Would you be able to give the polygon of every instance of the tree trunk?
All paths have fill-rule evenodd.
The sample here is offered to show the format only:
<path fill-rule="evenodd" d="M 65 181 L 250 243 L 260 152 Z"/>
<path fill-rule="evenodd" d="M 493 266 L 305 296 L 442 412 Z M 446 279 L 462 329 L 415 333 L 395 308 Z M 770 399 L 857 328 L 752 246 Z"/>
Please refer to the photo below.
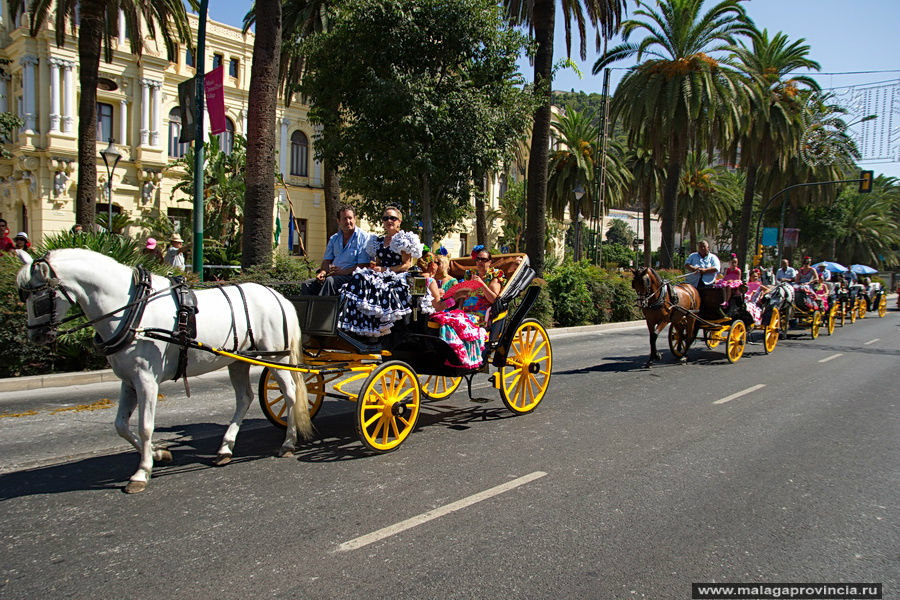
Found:
<path fill-rule="evenodd" d="M 76 222 L 83 225 L 86 230 L 94 229 L 96 208 L 97 180 L 97 84 L 104 25 L 102 6 L 97 1 L 85 1 L 81 6 L 78 47 L 79 55 L 79 77 L 80 89 L 78 137 L 78 176 L 75 207 L 76 213 Z"/>
<path fill-rule="evenodd" d="M 426 172 L 422 179 L 422 214 L 424 229 L 424 243 L 430 247 L 433 247 L 433 231 L 430 181 Z"/>
<path fill-rule="evenodd" d="M 644 246 L 644 266 L 648 267 L 652 267 L 652 233 L 651 228 L 652 224 L 651 215 L 651 207 L 649 194 L 643 194 L 642 199 Z"/>
<path fill-rule="evenodd" d="M 534 38 L 537 46 L 534 65 L 534 81 L 536 92 L 543 101 L 540 107 L 535 111 L 533 124 L 528 171 L 527 209 L 526 222 L 526 251 L 529 256 L 531 265 L 538 276 L 542 277 L 545 261 L 546 211 L 551 110 L 553 39 L 555 15 L 555 2 L 551 0 L 535 0 L 533 7 L 533 18 Z"/>
<path fill-rule="evenodd" d="M 329 237 L 338 231 L 338 226 L 336 217 L 338 208 L 340 204 L 340 182 L 339 175 L 336 169 L 332 169 L 330 163 L 326 162 L 323 163 L 324 177 L 324 187 L 327 237 Z"/>
<path fill-rule="evenodd" d="M 474 175 L 475 180 L 480 182 L 479 188 L 481 193 L 476 193 L 475 202 L 476 244 L 488 245 L 487 238 L 487 229 L 486 216 L 485 197 L 487 192 L 486 177 L 483 172 L 476 172 Z"/>
<path fill-rule="evenodd" d="M 753 203 L 757 173 L 757 165 L 752 164 L 747 167 L 746 178 L 743 202 L 737 242 L 735 245 L 738 258 L 738 263 L 743 270 L 746 267 L 748 254 L 750 230 L 752 217 Z M 754 239 L 754 247 L 756 242 Z"/>
<path fill-rule="evenodd" d="M 278 93 L 278 78 L 281 43 L 282 15 L 281 0 L 257 0 L 255 5 L 257 14 L 249 97 L 253 99 L 249 104 L 247 142 L 246 180 L 244 231 L 241 264 L 243 268 L 269 263 L 272 257 L 273 239 L 274 184 L 276 127 L 275 122 Z"/>
<path fill-rule="evenodd" d="M 691 244 L 691 248 L 697 248 L 699 241 L 698 228 L 698 224 L 696 220 L 692 218 L 688 219 L 688 227 L 690 236 Z"/>
<path fill-rule="evenodd" d="M 677 195 L 680 172 L 680 162 L 672 161 L 666 166 L 666 180 L 664 190 L 663 206 L 661 227 L 662 231 L 661 267 L 670 269 L 674 267 L 675 248 L 674 243 L 676 226 L 677 204 Z"/>

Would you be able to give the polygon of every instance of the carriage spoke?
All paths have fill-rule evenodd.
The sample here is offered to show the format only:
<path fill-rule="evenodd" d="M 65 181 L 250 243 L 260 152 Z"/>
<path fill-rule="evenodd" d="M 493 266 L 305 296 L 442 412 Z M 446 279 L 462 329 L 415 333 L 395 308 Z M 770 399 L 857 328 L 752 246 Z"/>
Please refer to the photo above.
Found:
<path fill-rule="evenodd" d="M 364 422 L 364 427 L 368 428 L 373 422 L 382 416 L 380 412 L 378 412 Z"/>
<path fill-rule="evenodd" d="M 400 432 L 397 426 L 397 419 L 393 417 L 390 421 L 391 429 L 392 429 L 394 438 L 399 438 L 400 436 Z"/>

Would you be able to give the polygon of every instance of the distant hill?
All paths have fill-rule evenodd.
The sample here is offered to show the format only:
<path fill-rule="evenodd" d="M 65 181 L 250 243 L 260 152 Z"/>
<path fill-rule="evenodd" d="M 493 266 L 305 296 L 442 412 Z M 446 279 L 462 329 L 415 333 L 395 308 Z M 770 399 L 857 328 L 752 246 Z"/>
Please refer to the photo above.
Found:
<path fill-rule="evenodd" d="M 570 107 L 581 113 L 590 112 L 594 112 L 595 122 L 599 123 L 602 114 L 603 100 L 602 94 L 598 93 L 586 93 L 582 91 L 552 91 L 552 103 L 560 109 L 564 109 Z"/>

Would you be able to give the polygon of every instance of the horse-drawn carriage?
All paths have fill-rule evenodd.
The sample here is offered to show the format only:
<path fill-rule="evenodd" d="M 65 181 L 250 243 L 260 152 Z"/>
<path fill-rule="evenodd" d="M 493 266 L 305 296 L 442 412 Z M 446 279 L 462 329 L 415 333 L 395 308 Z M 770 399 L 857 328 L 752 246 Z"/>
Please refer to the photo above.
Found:
<path fill-rule="evenodd" d="M 507 282 L 491 307 L 485 324 L 488 334 L 481 366 L 473 369 L 462 365 L 450 345 L 438 336 L 439 325 L 418 310 L 395 324 L 389 334 L 380 338 L 365 338 L 342 331 L 337 326 L 342 297 L 294 296 L 288 297 L 297 311 L 302 330 L 309 336 L 304 343 L 304 363 L 309 369 L 305 376 L 311 417 L 316 415 L 325 397 L 356 401 L 356 430 L 362 443 L 374 452 L 387 452 L 397 448 L 415 427 L 422 400 L 436 400 L 449 397 L 465 379 L 470 396 L 473 376 L 486 373 L 507 408 L 518 415 L 533 411 L 543 398 L 549 384 L 552 366 L 552 350 L 548 334 L 539 322 L 525 317 L 539 294 L 538 288 L 529 286 L 534 276 L 525 254 L 495 255 L 493 267 L 505 271 Z M 266 417 L 277 426 L 286 427 L 284 397 L 267 366 L 259 381 L 259 402 Z M 474 270 L 475 264 L 471 257 L 450 260 L 450 274 L 462 280 L 466 270 Z M 410 272 L 411 287 L 415 300 L 425 294 L 424 279 Z M 496 370 L 489 374 L 491 364 Z"/>
<path fill-rule="evenodd" d="M 706 347 L 712 350 L 724 342 L 727 361 L 734 363 L 743 356 L 751 331 L 758 330 L 763 332 L 763 347 L 766 354 L 771 353 L 777 345 L 780 324 L 779 307 L 775 303 L 754 311 L 742 287 L 706 287 L 699 290 L 700 306 L 698 311 L 693 311 L 688 319 L 683 320 L 678 325 L 674 321 L 669 330 L 669 348 L 678 359 L 684 356 L 695 338 L 702 334 Z"/>
<path fill-rule="evenodd" d="M 122 380 L 115 430 L 141 454 L 139 466 L 124 489 L 132 494 L 145 490 L 155 463 L 173 459 L 170 451 L 152 444 L 158 387 L 162 381 L 182 378 L 189 393 L 187 378 L 228 366 L 235 397 L 235 410 L 218 449 L 215 465 L 230 463 L 239 428 L 252 401 L 250 365 L 267 367 L 260 386 L 266 416 L 287 429 L 279 455 L 291 456 L 299 435 L 312 436 L 311 418 L 327 395 L 357 401 L 356 425 L 361 441 L 374 452 L 394 451 L 416 426 L 422 397 L 446 398 L 466 379 L 471 394 L 471 378 L 495 368 L 490 378 L 506 406 L 517 415 L 533 411 L 546 394 L 552 371 L 552 348 L 544 326 L 526 317 L 540 290 L 529 286 L 534 276 L 525 254 L 496 256 L 495 268 L 503 269 L 508 278 L 485 318 L 486 342 L 478 368 L 465 367 L 430 319 L 417 308 L 382 338 L 365 338 L 348 334 L 336 328 L 341 299 L 313 297 L 288 299 L 270 288 L 255 284 L 226 285 L 204 290 L 191 290 L 180 280 L 171 281 L 139 267 L 129 268 L 104 255 L 81 249 L 62 249 L 35 260 L 25 253 L 18 254 L 25 265 L 17 275 L 17 285 L 27 311 L 29 339 L 36 343 L 51 343 L 59 334 L 93 326 L 96 346 L 106 355 L 115 374 Z M 409 273 L 415 308 L 426 291 L 426 278 Z M 58 328 L 78 316 L 65 316 L 77 304 L 86 321 L 63 332 Z M 455 276 L 475 267 L 471 259 L 455 259 L 450 269 Z M 129 422 L 137 410 L 140 424 L 134 431 Z M 310 336 L 303 349 L 301 341 L 304 332 Z M 350 390 L 356 382 L 363 384 L 359 390 Z"/>
<path fill-rule="evenodd" d="M 827 298 L 819 294 L 808 285 L 794 285 L 794 300 L 783 318 L 786 325 L 794 321 L 802 328 L 809 328 L 811 339 L 817 339 L 824 324 L 829 335 L 834 331 L 835 323 L 834 314 L 827 308 Z"/>

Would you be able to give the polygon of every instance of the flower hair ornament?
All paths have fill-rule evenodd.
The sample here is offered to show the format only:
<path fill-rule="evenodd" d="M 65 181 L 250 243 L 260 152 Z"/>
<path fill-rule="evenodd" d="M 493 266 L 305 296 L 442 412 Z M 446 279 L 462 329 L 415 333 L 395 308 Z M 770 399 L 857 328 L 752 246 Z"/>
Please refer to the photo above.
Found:
<path fill-rule="evenodd" d="M 436 252 L 436 254 L 443 256 L 448 256 L 449 254 L 448 250 L 442 245 L 441 245 Z"/>
<path fill-rule="evenodd" d="M 485 247 L 483 244 L 479 244 L 475 246 L 474 246 L 471 252 L 471 256 L 473 259 L 477 257 L 478 254 L 483 251 L 486 251 Z"/>
<path fill-rule="evenodd" d="M 736 259 L 737 257 L 736 253 L 731 253 L 731 257 L 732 259 Z"/>

